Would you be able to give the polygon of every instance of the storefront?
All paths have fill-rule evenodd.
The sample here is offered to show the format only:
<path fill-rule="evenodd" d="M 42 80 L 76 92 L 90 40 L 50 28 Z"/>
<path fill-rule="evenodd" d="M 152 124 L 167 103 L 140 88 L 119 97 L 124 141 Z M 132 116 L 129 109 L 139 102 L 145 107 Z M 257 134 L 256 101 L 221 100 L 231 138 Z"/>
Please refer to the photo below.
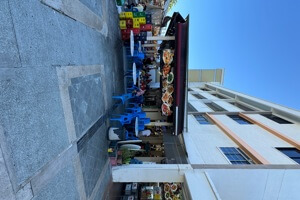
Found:
<path fill-rule="evenodd" d="M 184 120 L 186 92 L 188 43 L 188 33 L 189 21 L 188 16 L 185 20 L 178 12 L 174 13 L 170 21 L 165 35 L 159 35 L 161 31 L 160 23 L 153 19 L 153 15 L 148 12 L 143 12 L 127 11 L 120 14 L 120 26 L 123 40 L 125 44 L 128 43 L 130 48 L 130 53 L 133 58 L 143 57 L 143 63 L 138 67 L 140 61 L 135 59 L 129 64 L 134 66 L 135 73 L 139 67 L 139 76 L 136 81 L 136 72 L 133 76 L 133 83 L 141 88 L 147 88 L 143 96 L 143 102 L 141 108 L 149 122 L 144 124 L 144 129 L 126 138 L 126 140 L 111 144 L 111 149 L 118 149 L 122 151 L 109 152 L 113 165 L 128 164 L 146 164 L 150 163 L 157 164 L 187 164 L 184 142 L 181 134 L 184 127 Z M 161 17 L 160 21 L 164 21 Z M 128 148 L 130 153 L 127 152 Z"/>

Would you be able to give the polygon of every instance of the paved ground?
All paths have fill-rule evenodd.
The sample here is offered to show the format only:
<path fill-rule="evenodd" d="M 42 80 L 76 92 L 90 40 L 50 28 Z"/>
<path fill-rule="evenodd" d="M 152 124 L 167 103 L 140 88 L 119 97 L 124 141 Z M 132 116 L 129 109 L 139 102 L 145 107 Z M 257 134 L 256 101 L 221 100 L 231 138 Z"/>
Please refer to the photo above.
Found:
<path fill-rule="evenodd" d="M 123 77 L 123 51 L 118 23 L 118 15 L 114 0 L 29 0 L 25 1 L 13 0 L 2 0 L 0 8 L 0 143 L 0 199 L 68 200 L 75 199 L 104 199 L 103 195 L 110 178 L 111 170 L 108 163 L 106 130 L 109 125 L 108 116 L 113 111 L 111 97 L 113 93 L 120 93 L 124 90 Z"/>

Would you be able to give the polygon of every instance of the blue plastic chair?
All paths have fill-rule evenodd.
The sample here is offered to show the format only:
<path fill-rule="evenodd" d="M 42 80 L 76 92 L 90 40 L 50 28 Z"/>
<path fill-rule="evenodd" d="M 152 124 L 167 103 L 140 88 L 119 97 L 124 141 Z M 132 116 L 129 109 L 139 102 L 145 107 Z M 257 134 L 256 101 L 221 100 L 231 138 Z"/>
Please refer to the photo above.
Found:
<path fill-rule="evenodd" d="M 137 159 L 133 158 L 131 159 L 129 164 L 143 164 L 143 162 Z"/>
<path fill-rule="evenodd" d="M 112 96 L 112 98 L 117 100 L 121 100 L 122 104 L 125 104 L 126 101 L 132 98 L 133 98 L 133 97 L 132 93 L 128 93 L 118 96 Z"/>
<path fill-rule="evenodd" d="M 138 131 L 141 131 L 145 130 L 145 126 L 146 125 L 142 124 L 139 123 L 138 127 Z M 134 125 L 130 124 L 132 125 L 127 126 L 133 130 L 135 129 L 135 125 Z"/>
<path fill-rule="evenodd" d="M 135 103 L 129 103 L 128 106 L 128 108 L 134 108 L 132 107 L 136 108 L 140 107 L 139 104 Z"/>
<path fill-rule="evenodd" d="M 150 118 L 139 118 L 139 124 L 140 122 L 143 123 L 145 126 L 145 124 L 149 124 L 150 122 Z"/>
<path fill-rule="evenodd" d="M 134 135 L 134 133 L 126 131 L 125 134 L 125 140 L 138 140 L 139 138 Z"/>
<path fill-rule="evenodd" d="M 146 130 L 145 129 L 145 125 L 141 124 L 139 124 L 138 129 L 140 131 Z"/>
<path fill-rule="evenodd" d="M 141 94 L 141 96 L 135 96 L 128 101 L 132 103 L 136 103 L 140 104 L 144 102 L 144 98 Z"/>
<path fill-rule="evenodd" d="M 144 112 L 140 112 L 135 114 L 140 118 L 145 118 L 146 117 L 146 113 Z"/>
<path fill-rule="evenodd" d="M 130 108 L 126 108 L 125 110 L 130 113 L 138 113 L 142 112 L 142 111 L 141 107 L 134 107 Z"/>
<path fill-rule="evenodd" d="M 111 119 L 110 117 L 110 121 L 116 121 L 120 122 L 121 125 L 124 126 L 124 124 L 130 124 L 132 120 L 133 116 L 133 114 L 132 116 L 129 112 L 128 114 L 120 115 L 113 115 Z"/>
<path fill-rule="evenodd" d="M 137 58 L 141 60 L 143 60 L 145 58 L 145 54 L 142 52 L 137 51 L 139 50 L 134 50 L 133 58 L 134 57 L 133 59 Z"/>
<path fill-rule="evenodd" d="M 124 11 L 127 12 L 138 12 L 138 10 L 139 9 L 135 8 L 131 7 L 133 8 L 128 9 L 130 8 L 125 8 Z"/>

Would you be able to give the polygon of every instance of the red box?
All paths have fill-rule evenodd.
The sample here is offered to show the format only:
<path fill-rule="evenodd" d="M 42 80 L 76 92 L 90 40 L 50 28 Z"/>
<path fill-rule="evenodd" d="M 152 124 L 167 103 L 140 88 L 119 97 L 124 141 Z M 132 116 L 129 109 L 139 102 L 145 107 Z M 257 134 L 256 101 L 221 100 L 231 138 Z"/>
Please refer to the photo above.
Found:
<path fill-rule="evenodd" d="M 140 29 L 136 28 L 132 28 L 129 30 L 132 30 L 134 35 L 138 35 L 140 33 Z"/>
<path fill-rule="evenodd" d="M 127 19 L 126 22 L 126 27 L 128 28 L 132 28 L 133 26 L 133 20 L 131 19 Z"/>
<path fill-rule="evenodd" d="M 122 29 L 121 32 L 121 34 L 127 34 L 127 29 Z"/>
<path fill-rule="evenodd" d="M 122 34 L 122 40 L 129 40 L 130 39 L 130 35 L 126 34 Z"/>
<path fill-rule="evenodd" d="M 141 25 L 140 28 L 141 31 L 152 31 L 152 25 L 150 24 L 144 24 L 146 25 Z"/>

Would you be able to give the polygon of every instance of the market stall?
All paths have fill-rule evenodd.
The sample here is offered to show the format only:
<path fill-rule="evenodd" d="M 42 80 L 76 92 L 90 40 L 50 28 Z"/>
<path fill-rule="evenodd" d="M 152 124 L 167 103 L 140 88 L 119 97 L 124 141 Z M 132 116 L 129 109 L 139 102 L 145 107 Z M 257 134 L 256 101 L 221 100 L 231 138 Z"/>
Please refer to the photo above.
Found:
<path fill-rule="evenodd" d="M 183 128 L 183 124 L 185 89 L 186 71 L 187 67 L 188 35 L 188 18 L 184 19 L 179 13 L 174 13 L 167 29 L 166 34 L 161 34 L 162 25 L 164 15 L 163 11 L 165 1 L 152 1 L 153 6 L 148 6 L 142 11 L 135 6 L 129 7 L 125 7 L 124 11 L 120 13 L 120 26 L 122 38 L 126 50 L 128 66 L 133 66 L 127 71 L 130 76 L 127 82 L 126 94 L 121 96 L 136 96 L 129 98 L 129 105 L 124 100 L 125 109 L 126 113 L 122 114 L 122 119 L 118 118 L 122 125 L 127 130 L 123 132 L 124 137 L 111 146 L 110 152 L 113 157 L 113 165 L 151 163 L 155 164 L 176 163 L 186 163 L 185 152 L 180 136 L 174 140 L 171 135 L 181 135 Z M 137 120 L 134 128 L 133 115 Z M 128 106 L 134 106 L 132 113 L 127 112 L 132 109 Z M 157 12 L 161 13 L 161 15 L 153 15 Z"/>
<path fill-rule="evenodd" d="M 119 197 L 124 200 L 138 200 L 136 199 L 143 200 L 182 200 L 186 199 L 184 196 L 183 187 L 182 189 L 183 183 L 177 182 L 154 183 L 140 182 L 134 182 L 130 183 L 122 183 L 117 186 L 117 183 L 115 187 L 119 187 L 122 191 L 122 192 L 118 194 L 119 195 L 114 197 Z"/>

